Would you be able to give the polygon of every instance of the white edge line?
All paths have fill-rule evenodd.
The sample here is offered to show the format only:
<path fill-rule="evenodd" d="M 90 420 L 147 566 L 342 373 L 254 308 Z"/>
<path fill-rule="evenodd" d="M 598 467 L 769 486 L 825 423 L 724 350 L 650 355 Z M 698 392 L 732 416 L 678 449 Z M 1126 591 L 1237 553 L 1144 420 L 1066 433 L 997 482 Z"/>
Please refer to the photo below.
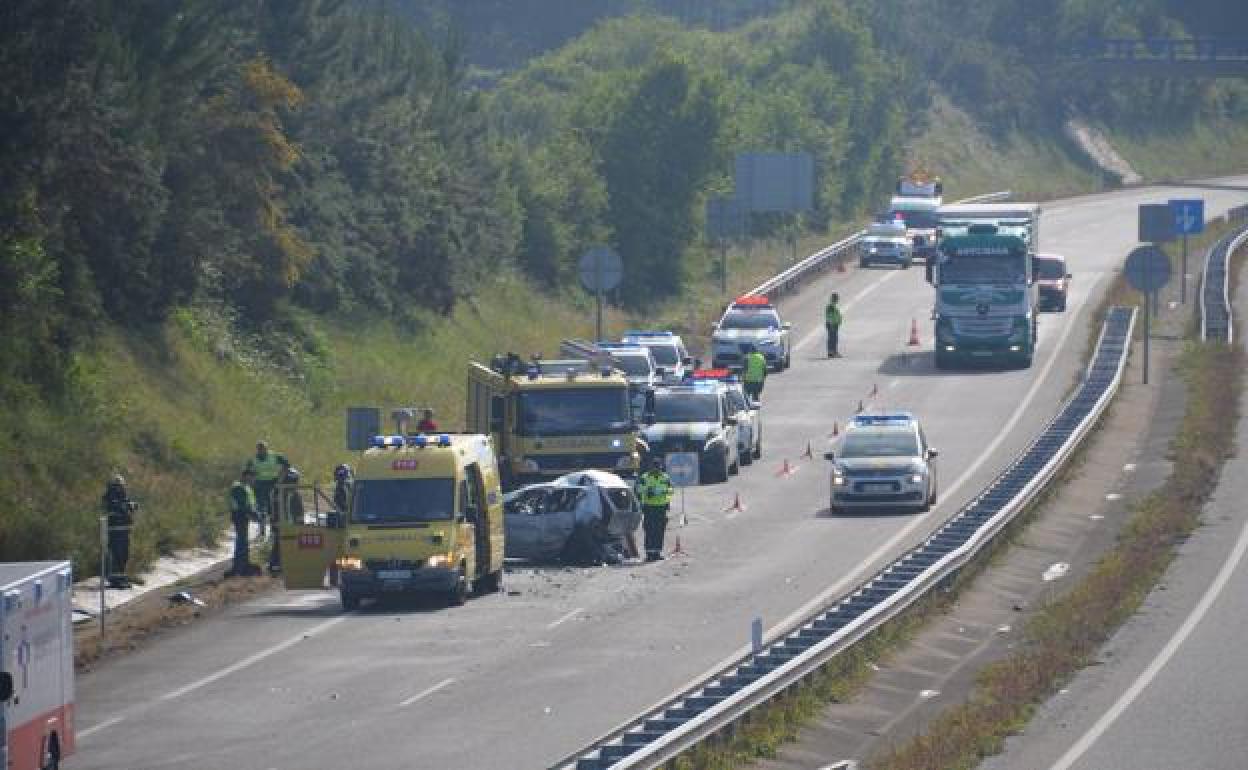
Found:
<path fill-rule="evenodd" d="M 546 626 L 547 629 L 552 629 L 572 619 L 584 611 L 584 608 L 575 608 Z"/>
<path fill-rule="evenodd" d="M 159 700 L 166 701 L 175 699 L 221 679 L 231 674 L 244 669 L 279 652 L 283 651 L 316 634 L 342 622 L 348 618 L 350 614 L 345 614 L 326 621 L 283 642 L 261 651 L 203 678 L 178 689 L 160 696 Z"/>
<path fill-rule="evenodd" d="M 75 736 L 75 740 L 82 740 L 97 732 L 101 731 L 117 724 L 123 721 L 126 717 L 118 716 L 88 728 L 76 731 Z"/>
<path fill-rule="evenodd" d="M 410 697 L 399 704 L 400 707 L 406 707 L 447 687 L 455 683 L 456 679 L 452 678 L 448 678 Z"/>
<path fill-rule="evenodd" d="M 1202 596 L 1198 603 L 1179 628 L 1149 665 L 1120 697 L 1074 745 L 1052 766 L 1052 770 L 1068 770 L 1109 728 L 1127 709 L 1164 667 L 1194 630 L 1219 596 L 1248 549 L 1248 523 L 1244 524 L 1235 547 L 1213 582 Z"/>

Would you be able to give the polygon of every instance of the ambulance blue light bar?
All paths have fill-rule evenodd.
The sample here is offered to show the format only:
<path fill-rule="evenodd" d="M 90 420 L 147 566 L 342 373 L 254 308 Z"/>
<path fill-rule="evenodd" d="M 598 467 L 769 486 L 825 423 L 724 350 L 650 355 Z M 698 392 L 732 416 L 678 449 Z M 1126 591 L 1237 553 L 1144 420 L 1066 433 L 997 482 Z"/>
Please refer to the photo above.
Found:
<path fill-rule="evenodd" d="M 402 447 L 406 443 L 404 437 L 400 435 L 374 435 L 371 441 L 371 445 L 378 448 L 391 447 Z"/>
<path fill-rule="evenodd" d="M 912 423 L 914 420 L 913 414 L 908 412 L 899 412 L 895 413 L 865 414 L 855 416 L 854 421 L 855 425 L 867 426 L 874 425 L 904 425 Z"/>
<path fill-rule="evenodd" d="M 441 434 L 438 438 L 438 445 L 441 447 L 449 447 L 451 444 L 451 438 L 449 434 Z"/>

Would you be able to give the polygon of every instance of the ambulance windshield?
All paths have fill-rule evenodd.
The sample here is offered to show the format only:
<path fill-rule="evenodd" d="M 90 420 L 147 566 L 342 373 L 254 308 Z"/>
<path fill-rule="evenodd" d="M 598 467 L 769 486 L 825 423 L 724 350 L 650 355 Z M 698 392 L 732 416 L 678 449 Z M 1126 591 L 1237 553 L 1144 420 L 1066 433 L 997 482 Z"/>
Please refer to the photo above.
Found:
<path fill-rule="evenodd" d="M 426 479 L 392 479 L 384 480 L 358 479 L 355 484 L 352 518 L 355 522 L 368 524 L 420 522 L 446 520 L 451 520 L 454 508 L 454 481 L 449 478 L 430 478 Z"/>

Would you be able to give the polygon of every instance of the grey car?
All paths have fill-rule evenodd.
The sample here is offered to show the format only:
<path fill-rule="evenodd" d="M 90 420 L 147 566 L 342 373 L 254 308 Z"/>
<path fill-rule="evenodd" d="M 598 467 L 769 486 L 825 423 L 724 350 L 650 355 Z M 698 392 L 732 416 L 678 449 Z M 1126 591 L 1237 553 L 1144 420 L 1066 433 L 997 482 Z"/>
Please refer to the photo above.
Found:
<path fill-rule="evenodd" d="M 929 445 L 918 419 L 908 412 L 858 415 L 846 428 L 835 451 L 825 455 L 832 463 L 830 486 L 830 508 L 833 513 L 869 509 L 906 509 L 925 512 L 936 503 L 938 491 L 936 464 L 937 451 Z"/>

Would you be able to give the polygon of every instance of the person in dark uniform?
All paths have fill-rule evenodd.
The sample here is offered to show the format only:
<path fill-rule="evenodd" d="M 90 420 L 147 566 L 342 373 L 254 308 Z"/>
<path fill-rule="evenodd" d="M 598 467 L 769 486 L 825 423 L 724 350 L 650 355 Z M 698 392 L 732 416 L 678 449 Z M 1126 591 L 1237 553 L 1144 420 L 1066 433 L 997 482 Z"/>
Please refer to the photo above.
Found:
<path fill-rule="evenodd" d="M 663 560 L 662 551 L 673 487 L 670 477 L 663 469 L 661 459 L 653 456 L 649 461 L 647 470 L 639 476 L 636 485 L 637 495 L 643 511 L 644 546 L 646 553 L 646 561 L 650 562 Z"/>
<path fill-rule="evenodd" d="M 334 472 L 335 485 L 333 495 L 334 506 L 340 514 L 345 516 L 349 509 L 352 487 L 352 469 L 346 463 L 337 465 Z"/>
<path fill-rule="evenodd" d="M 120 475 L 115 475 L 110 479 L 102 499 L 103 508 L 107 516 L 109 558 L 106 576 L 110 587 L 119 589 L 130 588 L 130 581 L 126 573 L 126 569 L 129 556 L 131 531 L 133 527 L 134 512 L 139 508 L 138 503 L 129 499 L 124 478 Z"/>
<path fill-rule="evenodd" d="M 255 479 L 255 471 L 248 465 L 241 471 L 239 480 L 234 482 L 230 489 L 231 520 L 235 531 L 235 539 L 232 568 L 225 573 L 225 577 L 246 577 L 260 574 L 259 568 L 250 562 L 249 524 L 254 520 L 258 520 L 255 492 L 252 485 Z"/>

